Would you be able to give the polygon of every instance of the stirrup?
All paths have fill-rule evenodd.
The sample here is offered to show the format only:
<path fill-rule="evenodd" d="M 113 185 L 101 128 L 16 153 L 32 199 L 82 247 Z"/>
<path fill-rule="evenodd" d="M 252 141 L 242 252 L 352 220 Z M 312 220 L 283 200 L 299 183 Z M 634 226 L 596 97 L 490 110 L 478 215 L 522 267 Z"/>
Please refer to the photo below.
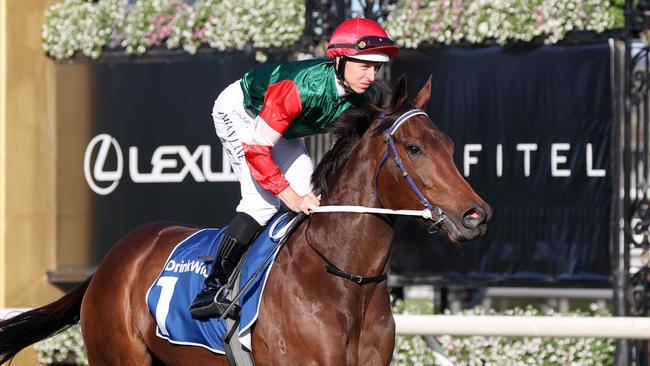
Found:
<path fill-rule="evenodd" d="M 216 316 L 224 319 L 229 318 L 235 320 L 239 319 L 241 307 L 237 304 L 233 304 L 231 300 L 227 298 L 228 293 L 227 292 L 221 295 L 222 290 L 227 290 L 227 285 L 220 288 L 215 297 L 213 303 L 216 310 Z M 225 314 L 227 310 L 229 313 Z"/>
<path fill-rule="evenodd" d="M 234 304 L 231 306 L 232 302 L 228 301 L 226 303 L 216 302 L 214 304 L 217 312 L 216 316 L 223 319 L 229 318 L 233 320 L 239 320 L 241 314 L 241 308 L 238 304 Z M 227 314 L 223 315 L 228 309 L 230 306 L 230 309 Z"/>
<path fill-rule="evenodd" d="M 214 301 L 214 297 L 208 302 L 204 299 L 200 303 L 198 297 L 206 290 L 204 290 L 198 294 L 190 305 L 189 310 L 193 317 L 202 318 L 206 318 L 214 315 L 214 311 L 213 307 Z M 202 303 L 204 305 L 198 305 Z"/>
<path fill-rule="evenodd" d="M 231 301 L 226 298 L 227 292 L 222 295 L 222 291 L 227 291 L 227 285 L 219 287 L 211 302 L 203 306 L 191 308 L 190 309 L 191 314 L 195 317 L 202 318 L 206 318 L 213 317 L 220 318 L 231 304 Z M 229 313 L 223 318 L 230 318 L 234 320 L 238 319 L 240 314 L 241 307 L 236 304 L 231 307 Z M 219 300 L 220 296 L 223 296 L 221 301 Z"/>

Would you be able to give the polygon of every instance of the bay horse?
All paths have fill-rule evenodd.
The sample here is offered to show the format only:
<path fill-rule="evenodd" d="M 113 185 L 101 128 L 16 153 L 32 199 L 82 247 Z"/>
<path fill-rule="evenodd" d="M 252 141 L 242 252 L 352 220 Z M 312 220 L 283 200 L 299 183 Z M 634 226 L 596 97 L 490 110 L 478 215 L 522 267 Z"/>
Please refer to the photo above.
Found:
<path fill-rule="evenodd" d="M 385 274 L 388 268 L 394 216 L 363 213 L 313 213 L 297 227 L 278 256 L 270 272 L 252 337 L 253 354 L 256 365 L 389 365 L 394 348 L 395 328 Z M 452 141 L 421 111 L 428 103 L 431 85 L 430 78 L 412 103 L 407 101 L 406 80 L 401 77 L 387 106 L 351 110 L 338 120 L 334 128 L 335 143 L 312 176 L 323 205 L 354 205 L 378 208 L 413 209 L 430 202 L 439 221 L 436 225 L 457 243 L 484 234 L 492 210 L 474 191 L 459 173 L 454 163 Z M 211 365 L 227 365 L 227 358 L 199 347 L 174 345 L 156 336 L 156 325 L 145 303 L 145 293 L 157 276 L 173 247 L 199 229 L 164 223 L 154 223 L 137 228 L 119 241 L 106 256 L 93 276 L 57 301 L 6 320 L 0 323 L 0 363 L 12 358 L 19 350 L 79 321 L 91 365 Z M 325 267 L 328 260 L 344 272 L 375 280 L 362 283 L 329 273 Z M 381 133 L 392 126 L 392 136 Z M 398 120 L 410 112 L 407 120 Z M 394 121 L 402 125 L 395 130 Z"/>

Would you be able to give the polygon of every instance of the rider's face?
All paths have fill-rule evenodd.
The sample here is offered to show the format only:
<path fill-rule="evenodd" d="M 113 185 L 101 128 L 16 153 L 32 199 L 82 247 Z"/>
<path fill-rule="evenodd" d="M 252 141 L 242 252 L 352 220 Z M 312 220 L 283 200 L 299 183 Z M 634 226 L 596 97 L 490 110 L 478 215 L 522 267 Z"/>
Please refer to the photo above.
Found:
<path fill-rule="evenodd" d="M 358 60 L 349 58 L 345 65 L 344 78 L 349 87 L 357 93 L 361 93 L 365 92 L 374 80 L 378 69 L 382 63 Z"/>

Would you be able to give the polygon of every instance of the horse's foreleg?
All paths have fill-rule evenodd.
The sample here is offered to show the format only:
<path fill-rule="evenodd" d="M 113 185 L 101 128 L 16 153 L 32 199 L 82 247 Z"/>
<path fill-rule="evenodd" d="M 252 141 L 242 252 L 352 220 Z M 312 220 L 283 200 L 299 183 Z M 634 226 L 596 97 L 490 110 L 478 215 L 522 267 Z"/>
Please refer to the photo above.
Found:
<path fill-rule="evenodd" d="M 393 354 L 395 334 L 395 326 L 390 305 L 390 298 L 387 285 L 384 283 L 377 286 L 370 299 L 363 319 L 359 345 L 359 365 L 389 365 Z"/>
<path fill-rule="evenodd" d="M 267 286 L 260 310 L 258 320 L 253 333 L 253 348 L 256 365 L 293 365 L 306 366 L 310 365 L 327 366 L 364 365 L 357 361 L 358 339 L 352 329 L 359 329 L 360 325 L 345 309 L 340 309 L 339 302 L 344 301 L 338 296 L 323 296 L 323 288 L 335 294 L 340 292 L 331 289 L 347 284 L 334 277 L 326 277 L 325 280 L 333 283 L 305 284 L 281 280 L 272 276 L 267 282 Z M 279 268 L 275 273 L 271 271 L 271 276 L 282 274 Z"/>

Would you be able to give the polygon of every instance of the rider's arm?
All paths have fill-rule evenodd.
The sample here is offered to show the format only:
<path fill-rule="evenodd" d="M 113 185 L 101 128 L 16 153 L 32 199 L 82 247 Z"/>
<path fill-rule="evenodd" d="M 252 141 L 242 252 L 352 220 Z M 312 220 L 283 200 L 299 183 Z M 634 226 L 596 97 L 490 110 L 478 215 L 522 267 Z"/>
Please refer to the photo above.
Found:
<path fill-rule="evenodd" d="M 261 186 L 273 194 L 277 195 L 289 188 L 289 184 L 272 157 L 271 150 L 278 141 L 294 119 L 299 116 L 302 111 L 299 89 L 292 80 L 285 80 L 268 86 L 261 112 L 255 120 L 254 129 L 250 136 L 243 136 L 242 141 L 246 160 L 253 177 Z"/>

